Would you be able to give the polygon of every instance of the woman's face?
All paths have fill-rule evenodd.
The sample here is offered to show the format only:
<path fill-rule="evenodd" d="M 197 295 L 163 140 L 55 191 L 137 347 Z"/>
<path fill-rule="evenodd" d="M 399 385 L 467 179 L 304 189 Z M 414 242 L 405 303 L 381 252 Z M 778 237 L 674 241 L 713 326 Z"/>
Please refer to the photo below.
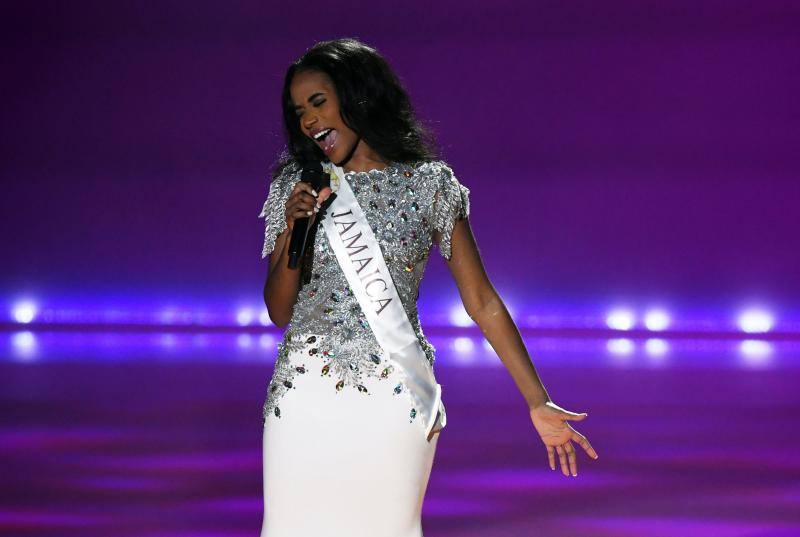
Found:
<path fill-rule="evenodd" d="M 345 125 L 341 117 L 339 101 L 333 83 L 325 73 L 318 71 L 302 71 L 295 74 L 290 85 L 290 93 L 293 106 L 298 118 L 301 131 L 315 142 L 332 163 L 339 165 L 351 155 L 360 140 L 357 134 Z"/>

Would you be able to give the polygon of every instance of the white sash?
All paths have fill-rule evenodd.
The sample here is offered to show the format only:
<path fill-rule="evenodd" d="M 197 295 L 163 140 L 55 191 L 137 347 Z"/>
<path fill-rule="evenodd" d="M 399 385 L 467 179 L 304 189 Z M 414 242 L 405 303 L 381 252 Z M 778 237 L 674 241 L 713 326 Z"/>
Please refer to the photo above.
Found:
<path fill-rule="evenodd" d="M 404 374 L 404 382 L 412 397 L 425 425 L 425 438 L 439 422 L 442 429 L 446 424 L 446 415 L 441 396 L 441 385 L 437 383 L 431 366 L 417 338 L 399 297 L 377 240 L 344 175 L 344 171 L 341 167 L 326 163 L 329 172 L 337 175 L 339 184 L 336 198 L 328 208 L 322 223 L 330 244 L 354 294 L 360 305 L 379 344 L 389 357 L 400 366 Z"/>

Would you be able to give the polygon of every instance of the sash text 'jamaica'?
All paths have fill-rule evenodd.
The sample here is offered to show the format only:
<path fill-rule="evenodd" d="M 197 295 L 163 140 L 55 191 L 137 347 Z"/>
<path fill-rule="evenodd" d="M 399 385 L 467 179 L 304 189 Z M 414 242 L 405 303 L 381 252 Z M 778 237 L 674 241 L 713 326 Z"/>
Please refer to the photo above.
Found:
<path fill-rule="evenodd" d="M 367 295 L 375 306 L 377 315 L 380 315 L 392 299 L 390 293 L 387 293 L 389 286 L 386 279 L 392 277 L 388 274 L 384 275 L 380 273 L 379 269 L 373 261 L 374 257 L 379 254 L 371 251 L 364 238 L 364 234 L 358 228 L 365 224 L 357 221 L 352 214 L 352 209 L 348 211 L 331 215 L 337 231 L 347 251 L 349 260 L 355 269 Z"/>

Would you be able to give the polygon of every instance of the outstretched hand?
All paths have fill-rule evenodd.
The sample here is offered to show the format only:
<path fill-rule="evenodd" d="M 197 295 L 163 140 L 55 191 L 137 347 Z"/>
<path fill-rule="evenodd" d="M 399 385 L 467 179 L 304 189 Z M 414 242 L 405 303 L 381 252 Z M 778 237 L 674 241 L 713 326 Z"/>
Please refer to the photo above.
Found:
<path fill-rule="evenodd" d="M 581 421 L 587 417 L 586 413 L 576 413 L 568 411 L 549 401 L 530 410 L 530 414 L 533 424 L 541 439 L 547 448 L 549 464 L 552 470 L 556 470 L 555 461 L 555 454 L 558 454 L 561 469 L 564 476 L 577 476 L 577 461 L 575 449 L 571 442 L 577 443 L 585 450 L 588 455 L 594 459 L 599 457 L 587 439 L 570 425 L 567 421 Z"/>

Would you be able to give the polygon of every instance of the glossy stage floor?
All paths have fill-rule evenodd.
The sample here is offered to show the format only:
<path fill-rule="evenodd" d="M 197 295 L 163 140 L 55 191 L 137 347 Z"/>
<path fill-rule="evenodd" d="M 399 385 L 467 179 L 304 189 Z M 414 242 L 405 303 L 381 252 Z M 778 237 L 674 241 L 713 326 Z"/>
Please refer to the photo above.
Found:
<path fill-rule="evenodd" d="M 727 339 L 612 339 L 539 336 L 526 339 L 554 400 L 566 408 L 589 412 L 589 419 L 579 426 L 601 454 L 597 462 L 581 456 L 577 479 L 550 470 L 520 396 L 499 360 L 476 337 L 441 334 L 430 338 L 438 350 L 437 374 L 443 386 L 449 422 L 440 440 L 423 513 L 425 537 L 616 536 L 800 536 L 800 429 L 800 342 Z M 0 480 L 0 534 L 13 536 L 255 537 L 261 525 L 261 406 L 272 365 L 277 334 L 239 333 L 191 333 L 15 332 L 0 332 Z"/>

